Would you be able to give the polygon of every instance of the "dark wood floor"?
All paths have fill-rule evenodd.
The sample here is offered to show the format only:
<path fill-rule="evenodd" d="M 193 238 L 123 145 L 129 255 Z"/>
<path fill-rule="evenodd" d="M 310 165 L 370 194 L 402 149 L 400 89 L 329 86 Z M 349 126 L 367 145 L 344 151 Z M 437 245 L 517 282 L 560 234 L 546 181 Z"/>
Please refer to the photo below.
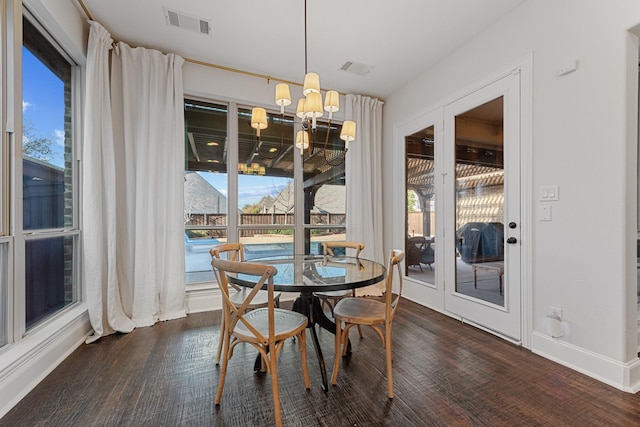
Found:
<path fill-rule="evenodd" d="M 297 348 L 291 341 L 283 349 L 279 365 L 282 414 L 286 426 L 630 426 L 640 426 L 640 396 L 624 393 L 448 317 L 403 300 L 394 325 L 394 369 L 396 398 L 387 400 L 384 372 L 384 354 L 373 331 L 365 330 L 363 340 L 352 334 L 353 356 L 348 366 L 342 368 L 336 386 L 323 393 L 315 354 L 309 345 L 308 359 L 313 389 L 304 390 Z M 217 409 L 213 403 L 219 372 L 213 361 L 218 334 L 219 312 L 191 314 L 183 319 L 161 323 L 123 335 L 114 335 L 80 347 L 0 421 L 1 426 L 252 426 L 272 425 L 274 420 L 269 377 L 252 373 L 255 350 L 239 348 L 231 362 L 221 405 Z M 329 367 L 332 362 L 333 336 L 324 330 L 319 334 Z"/>

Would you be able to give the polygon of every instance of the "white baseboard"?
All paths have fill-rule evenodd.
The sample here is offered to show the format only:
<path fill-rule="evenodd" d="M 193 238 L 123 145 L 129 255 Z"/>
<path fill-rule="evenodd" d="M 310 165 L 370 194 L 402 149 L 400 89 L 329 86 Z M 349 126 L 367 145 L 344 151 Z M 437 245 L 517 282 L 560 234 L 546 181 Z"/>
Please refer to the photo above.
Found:
<path fill-rule="evenodd" d="M 222 308 L 221 302 L 222 298 L 221 292 L 219 288 L 210 286 L 201 286 L 203 287 L 189 286 L 186 292 L 185 301 L 187 308 L 187 313 L 195 313 L 216 310 L 218 310 Z"/>
<path fill-rule="evenodd" d="M 640 391 L 640 359 L 636 358 L 626 363 L 614 360 L 538 332 L 533 332 L 532 337 L 532 346 L 531 351 L 541 356 L 577 371 L 625 392 L 635 393 Z"/>
<path fill-rule="evenodd" d="M 15 344 L 10 344 L 7 349 L 0 354 L 0 419 L 77 348 L 81 345 L 92 330 L 87 312 L 86 304 L 79 304 L 48 323 L 41 328 L 37 329 Z"/>

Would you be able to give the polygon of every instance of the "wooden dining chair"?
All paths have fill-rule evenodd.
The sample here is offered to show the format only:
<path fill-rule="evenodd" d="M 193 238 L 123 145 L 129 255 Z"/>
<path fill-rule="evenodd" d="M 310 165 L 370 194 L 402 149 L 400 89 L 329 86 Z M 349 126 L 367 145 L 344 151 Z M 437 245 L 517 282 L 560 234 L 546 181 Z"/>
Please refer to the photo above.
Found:
<path fill-rule="evenodd" d="M 392 250 L 390 255 L 385 286 L 384 301 L 365 298 L 345 298 L 339 301 L 334 308 L 334 316 L 336 323 L 335 346 L 335 356 L 331 384 L 336 384 L 340 365 L 341 355 L 346 355 L 349 329 L 355 325 L 364 325 L 372 327 L 381 339 L 382 346 L 386 351 L 386 365 L 388 385 L 388 397 L 393 399 L 392 354 L 392 324 L 398 305 L 402 291 L 402 270 L 400 264 L 404 258 L 404 252 L 400 250 Z M 397 286 L 395 290 L 393 286 L 394 266 L 397 274 Z M 384 325 L 384 332 L 380 329 Z"/>
<path fill-rule="evenodd" d="M 244 247 L 242 243 L 226 243 L 215 247 L 210 250 L 211 257 L 220 259 L 225 258 L 228 260 L 244 262 Z M 251 291 L 247 288 L 230 283 L 232 289 L 229 293 L 229 297 L 238 305 L 243 304 L 241 303 L 246 300 L 247 294 Z M 247 309 L 253 309 L 267 306 L 268 296 L 266 291 L 259 291 L 254 297 Z M 222 313 L 220 327 L 220 336 L 216 356 L 216 365 L 218 365 L 220 360 L 225 326 L 225 322 L 224 313 Z M 276 307 L 279 307 L 280 292 L 274 292 L 274 299 Z"/>
<path fill-rule="evenodd" d="M 355 297 L 356 295 L 355 289 L 350 290 L 345 290 L 315 292 L 314 295 L 320 299 L 321 305 L 323 307 L 328 306 L 333 316 L 335 304 L 340 300 L 347 297 Z M 337 248 L 352 249 L 356 250 L 354 257 L 359 258 L 360 253 L 364 248 L 364 244 L 359 242 L 341 241 L 328 241 L 323 243 L 323 255 L 325 258 L 334 256 L 333 249 Z M 360 337 L 362 337 L 362 332 L 359 326 Z"/>
<path fill-rule="evenodd" d="M 277 273 L 277 269 L 271 266 L 247 262 L 241 262 L 221 259 L 214 257 L 211 262 L 214 270 L 218 272 L 216 276 L 223 296 L 223 310 L 226 326 L 223 339 L 224 350 L 222 357 L 222 366 L 215 401 L 216 406 L 220 404 L 229 361 L 237 344 L 248 343 L 258 350 L 271 378 L 275 413 L 276 425 L 281 427 L 282 421 L 277 373 L 277 360 L 283 345 L 288 338 L 296 336 L 301 354 L 302 369 L 306 390 L 311 389 L 306 358 L 306 328 L 308 320 L 306 316 L 296 312 L 275 307 L 273 278 Z M 233 288 L 228 279 L 228 274 L 253 276 L 259 278 L 254 286 L 246 293 L 246 299 L 238 305 L 231 297 Z M 266 292 L 268 296 L 267 307 L 249 310 L 253 300 L 260 292 Z M 267 291 L 260 290 L 266 282 Z"/>

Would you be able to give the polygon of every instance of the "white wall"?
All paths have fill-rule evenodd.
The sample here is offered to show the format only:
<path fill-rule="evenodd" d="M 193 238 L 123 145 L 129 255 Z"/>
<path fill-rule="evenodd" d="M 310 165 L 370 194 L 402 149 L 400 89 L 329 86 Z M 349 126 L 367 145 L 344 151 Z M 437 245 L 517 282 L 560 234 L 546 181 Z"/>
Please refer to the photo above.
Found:
<path fill-rule="evenodd" d="M 394 137 L 394 132 L 411 118 L 429 111 L 463 90 L 533 53 L 532 155 L 531 188 L 530 211 L 532 242 L 522 241 L 528 248 L 532 269 L 530 302 L 532 333 L 530 339 L 532 350 L 621 388 L 637 391 L 637 331 L 635 257 L 636 122 L 637 66 L 637 40 L 627 31 L 640 22 L 640 1 L 618 0 L 613 8 L 610 2 L 592 0 L 536 0 L 527 2 L 475 39 L 387 99 L 384 111 L 384 158 L 395 158 L 394 163 L 384 163 L 383 176 L 396 177 L 401 167 L 403 146 Z M 561 199 L 553 204 L 552 222 L 536 222 L 538 187 L 547 184 L 559 184 Z M 402 192 L 404 182 L 397 178 L 385 181 L 385 218 L 387 225 L 402 219 L 403 211 L 393 203 L 393 191 Z M 548 306 L 562 307 L 565 335 L 557 340 L 550 339 L 545 332 L 544 318 Z M 401 244 L 404 237 L 385 226 L 385 248 Z M 578 71 L 561 78 L 556 77 L 556 69 L 573 60 L 579 63 Z"/>
<path fill-rule="evenodd" d="M 209 99 L 224 101 L 233 101 L 248 107 L 261 106 L 274 111 L 279 111 L 279 107 L 275 105 L 275 87 L 279 82 L 275 80 L 270 80 L 231 72 L 189 62 L 185 62 L 183 68 L 184 90 L 186 96 L 197 96 Z M 292 104 L 286 108 L 286 114 L 294 114 L 298 99 L 302 97 L 302 87 L 290 85 Z M 345 105 L 345 97 L 341 94 L 340 99 L 341 110 L 333 115 L 337 121 L 344 120 Z M 301 74 L 299 80 L 301 83 L 305 75 Z"/>

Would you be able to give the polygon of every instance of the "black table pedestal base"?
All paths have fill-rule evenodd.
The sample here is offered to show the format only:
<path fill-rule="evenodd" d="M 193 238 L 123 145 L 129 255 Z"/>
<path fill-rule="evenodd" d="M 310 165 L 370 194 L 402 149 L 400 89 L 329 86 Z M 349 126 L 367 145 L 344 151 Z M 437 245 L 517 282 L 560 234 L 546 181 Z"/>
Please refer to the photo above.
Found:
<path fill-rule="evenodd" d="M 308 320 L 307 328 L 310 329 L 316 354 L 318 361 L 322 377 L 322 389 L 326 392 L 328 388 L 327 372 L 322 352 L 317 335 L 315 326 L 316 324 L 335 335 L 336 329 L 336 324 L 327 317 L 322 309 L 320 300 L 311 293 L 304 292 L 295 300 L 292 310 L 307 316 Z M 351 353 L 351 344 L 349 340 L 346 352 Z"/>

